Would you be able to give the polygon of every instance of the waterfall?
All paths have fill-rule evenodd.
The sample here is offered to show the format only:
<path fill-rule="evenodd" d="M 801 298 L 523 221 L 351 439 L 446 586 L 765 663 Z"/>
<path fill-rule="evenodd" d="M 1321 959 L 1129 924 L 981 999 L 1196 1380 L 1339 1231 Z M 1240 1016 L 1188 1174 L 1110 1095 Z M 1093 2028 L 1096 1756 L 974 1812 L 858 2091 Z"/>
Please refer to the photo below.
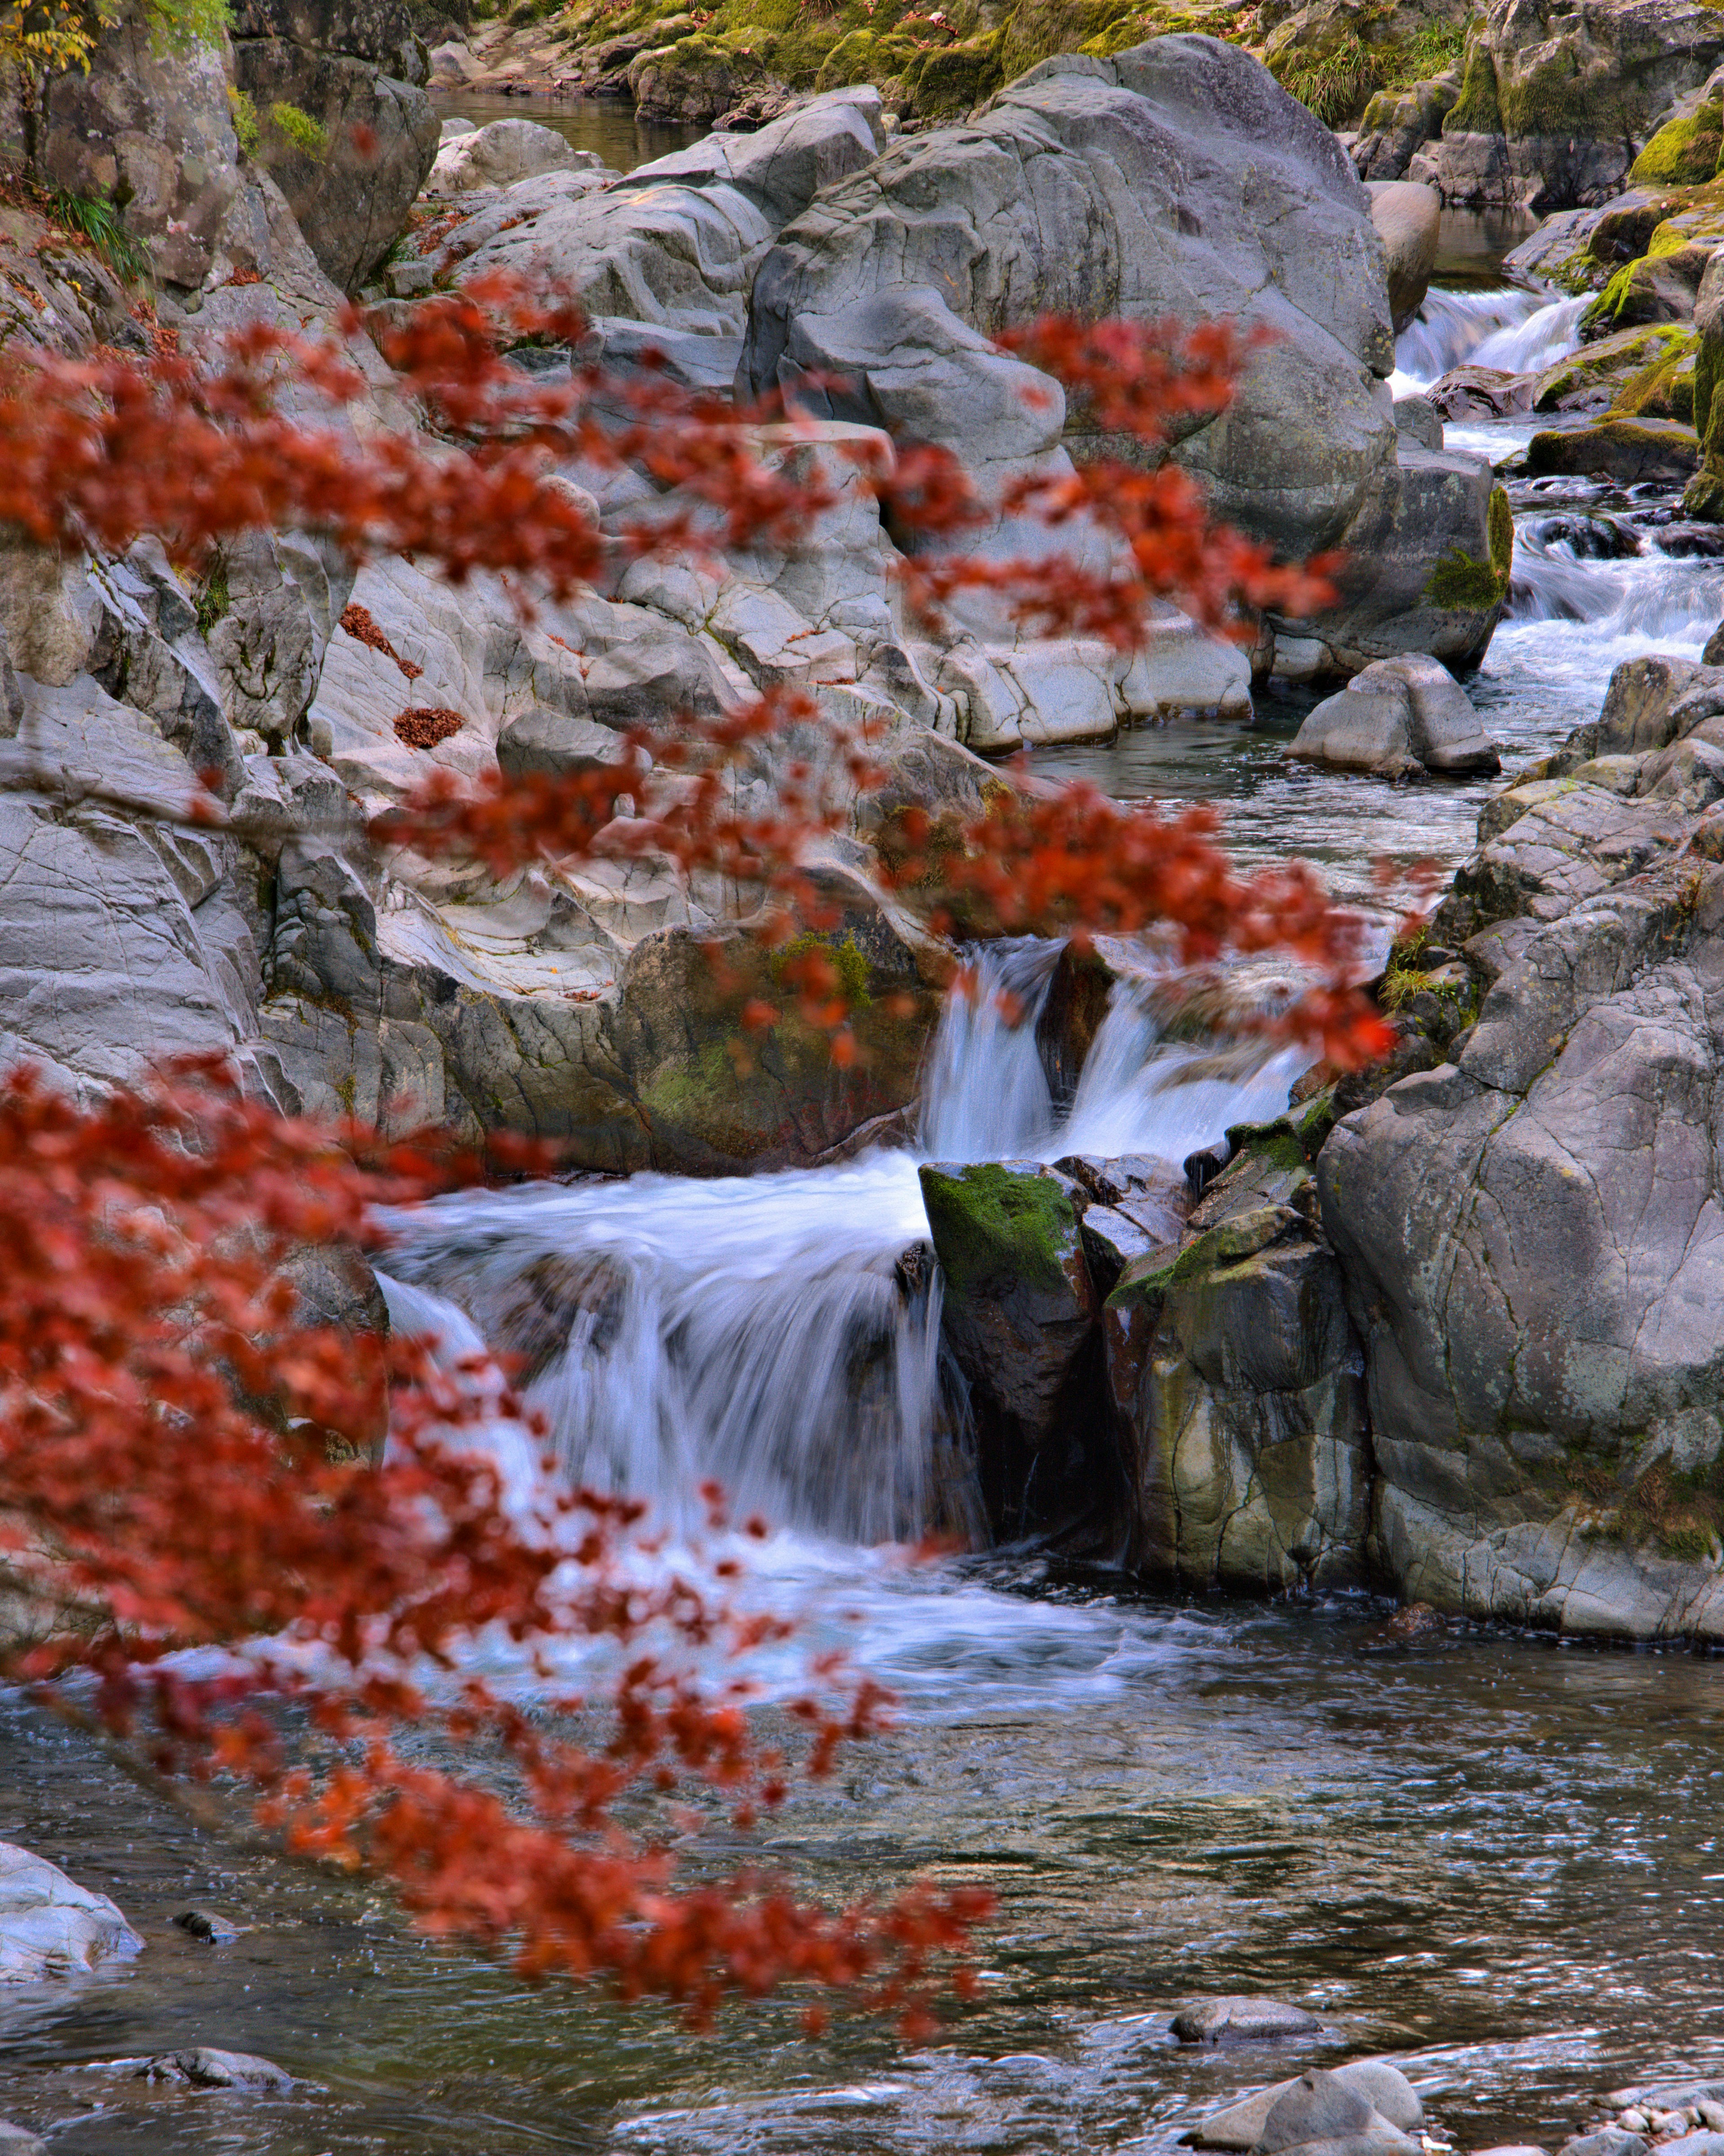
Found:
<path fill-rule="evenodd" d="M 1024 939 L 985 947 L 972 960 L 971 989 L 952 993 L 930 1052 L 917 1147 L 871 1152 L 845 1165 L 704 1181 L 654 1173 L 459 1193 L 389 1218 L 396 1242 L 385 1286 L 398 1326 L 440 1333 L 457 1355 L 480 1338 L 516 1360 L 527 1401 L 544 1417 L 561 1469 L 574 1482 L 643 1496 L 673 1528 L 695 1524 L 702 1481 L 721 1483 L 736 1513 L 856 1545 L 909 1539 L 934 1525 L 973 1535 L 980 1526 L 963 1440 L 940 1380 L 940 1281 L 929 1260 L 917 1167 L 922 1158 L 1055 1160 L 1070 1152 L 1158 1154 L 1175 1178 L 1187 1153 L 1219 1139 L 1229 1123 L 1274 1116 L 1305 1058 L 1288 1051 L 1241 1078 L 1219 1075 L 1190 1047 L 1167 1045 L 1139 998 L 1116 988 L 1069 1110 L 1059 1111 L 1035 1040 L 1060 947 Z"/>
<path fill-rule="evenodd" d="M 1415 319 L 1396 341 L 1396 368 L 1390 384 L 1397 396 L 1426 390 L 1454 367 L 1467 363 L 1509 372 L 1531 372 L 1551 366 L 1575 348 L 1580 320 L 1589 298 L 1557 298 L 1506 286 L 1486 292 L 1430 290 Z"/>

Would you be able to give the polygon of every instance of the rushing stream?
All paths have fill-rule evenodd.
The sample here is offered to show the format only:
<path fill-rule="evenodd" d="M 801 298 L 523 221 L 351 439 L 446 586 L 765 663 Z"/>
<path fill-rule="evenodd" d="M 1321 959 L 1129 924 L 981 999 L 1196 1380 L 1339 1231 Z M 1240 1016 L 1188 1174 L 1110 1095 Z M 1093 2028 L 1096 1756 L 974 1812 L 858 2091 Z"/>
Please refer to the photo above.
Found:
<path fill-rule="evenodd" d="M 1240 1086 L 1180 1082 L 1183 1059 L 1127 1001 L 1111 1011 L 1073 1100 L 1052 1096 L 1028 1024 L 1008 1025 L 992 993 L 950 1008 L 931 1059 L 918 1147 L 829 1169 L 698 1183 L 658 1176 L 453 1196 L 402 1222 L 389 1294 L 398 1323 L 436 1327 L 453 1350 L 485 1336 L 521 1352 L 567 1470 L 642 1491 L 679 1530 L 698 1478 L 713 1473 L 774 1522 L 750 1589 L 803 1622 L 757 1672 L 768 1705 L 812 1653 L 839 1643 L 900 1693 L 900 1725 L 774 1822 L 765 1850 L 807 1892 L 854 1897 L 921 1876 L 994 1889 L 981 2000 L 921 2049 L 864 2023 L 808 2037 L 793 2001 L 749 2010 L 706 2039 L 660 2014 L 543 1992 L 408 1938 L 380 1900 L 210 1845 L 121 1782 L 77 1740 L 9 1712 L 0 1722 L 13 1837 L 113 1892 L 149 1940 L 146 1955 L 100 1984 L 9 1996 L 0 2024 L 0 2106 L 72 2156 L 173 2149 L 260 2156 L 516 2156 L 554 2149 L 628 2156 L 880 2156 L 902 2150 L 1168 2155 L 1198 2112 L 1311 2059 L 1388 2051 L 1406 2064 L 1440 2126 L 1464 2145 L 1565 2138 L 1591 2094 L 1663 2069 L 1724 2071 L 1724 2010 L 1714 1982 L 1724 1900 L 1724 1678 L 1683 1654 L 1603 1655 L 1481 1630 L 1397 1645 L 1362 1597 L 1277 1607 L 1172 1601 L 1017 1552 L 911 1565 L 894 1548 L 963 1476 L 937 1353 L 937 1286 L 899 1266 L 925 1232 L 916 1161 L 1188 1150 L 1285 1101 L 1290 1060 Z M 1512 768 L 1592 713 L 1619 659 L 1654 648 L 1695 653 L 1724 613 L 1724 567 L 1656 492 L 1513 483 L 1518 542 L 1511 609 L 1472 689 Z M 1305 854 L 1343 891 L 1380 907 L 1368 862 L 1458 860 L 1488 784 L 1398 788 L 1287 766 L 1280 753 L 1306 703 L 1268 697 L 1249 727 L 1178 723 L 1035 758 L 1046 775 L 1083 773 L 1118 794 L 1214 798 L 1247 860 Z M 1520 367 L 1560 354 L 1575 331 L 1572 303 L 1478 284 L 1434 296 L 1399 351 L 1403 391 L 1464 360 Z M 1301 1999 L 1330 2031 L 1313 2050 L 1188 2052 L 1167 2036 L 1167 2014 L 1189 1997 L 1236 1990 Z M 265 2052 L 305 2078 L 291 2096 L 239 2101 L 116 2079 L 90 2063 L 198 2041 Z M 231 1948 L 201 1947 L 170 1924 L 189 1901 L 219 1905 L 253 1928 Z M 1049 954 L 1009 946 L 988 964 L 1033 1016 Z M 1451 429 L 1454 444 L 1506 460 L 1532 429 L 1515 422 Z"/>

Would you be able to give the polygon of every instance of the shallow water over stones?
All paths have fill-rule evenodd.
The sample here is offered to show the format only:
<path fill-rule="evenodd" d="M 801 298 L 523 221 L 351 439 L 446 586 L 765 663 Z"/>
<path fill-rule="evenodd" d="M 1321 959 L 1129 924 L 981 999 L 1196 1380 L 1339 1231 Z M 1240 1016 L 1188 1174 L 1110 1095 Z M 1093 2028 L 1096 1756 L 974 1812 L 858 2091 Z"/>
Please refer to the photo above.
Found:
<path fill-rule="evenodd" d="M 556 99 L 541 95 L 508 96 L 500 93 L 436 88 L 427 94 L 439 121 L 459 116 L 480 126 L 499 119 L 525 119 L 554 131 L 577 149 L 593 152 L 603 164 L 621 173 L 689 146 L 710 131 L 700 127 L 639 121 L 632 106 L 618 100 L 587 98 Z"/>
<path fill-rule="evenodd" d="M 806 1887 L 832 1892 L 886 1889 L 915 1872 L 991 1885 L 1001 1898 L 981 2000 L 942 2041 L 909 2051 L 886 2030 L 849 2025 L 810 2041 L 788 2006 L 769 2006 L 706 2041 L 663 2016 L 522 1992 L 504 1976 L 408 1941 L 363 1894 L 202 1846 L 61 1736 L 0 1723 L 11 1832 L 115 1894 L 147 1938 L 146 1953 L 111 1982 L 0 2002 L 0 2109 L 52 2133 L 67 2154 L 519 2156 L 545 2149 L 658 2156 L 873 2156 L 941 2148 L 1023 2156 L 1162 2156 L 1200 2112 L 1305 2065 L 1384 2051 L 1403 2061 L 1443 2138 L 1474 2148 L 1525 2138 L 1553 2148 L 1606 2089 L 1685 2069 L 1724 2072 L 1724 2013 L 1715 1999 L 1716 1943 L 1724 1917 L 1724 1671 L 1686 1656 L 1611 1656 L 1475 1631 L 1393 1646 L 1371 1605 L 1178 1607 L 1009 1558 L 870 1579 L 808 1548 L 800 1573 L 821 1636 L 859 1603 L 863 1652 L 904 1694 L 903 1726 L 780 1821 L 770 1852 Z M 290 2095 L 246 2099 L 115 2082 L 73 2067 L 200 2041 L 264 2052 L 303 2078 Z M 1330 2032 L 1311 2045 L 1188 2049 L 1169 2041 L 1169 2016 L 1191 1999 L 1237 1991 L 1292 1999 L 1313 2010 Z M 253 1926 L 232 1948 L 208 1949 L 173 1931 L 172 1915 L 195 1897 Z"/>

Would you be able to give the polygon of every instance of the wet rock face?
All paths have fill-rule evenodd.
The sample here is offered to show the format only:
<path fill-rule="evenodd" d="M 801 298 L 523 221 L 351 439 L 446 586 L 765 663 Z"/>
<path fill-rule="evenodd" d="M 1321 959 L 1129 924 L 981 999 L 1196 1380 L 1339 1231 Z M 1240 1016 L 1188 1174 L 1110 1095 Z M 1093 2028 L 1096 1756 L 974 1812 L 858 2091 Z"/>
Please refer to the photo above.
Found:
<path fill-rule="evenodd" d="M 1400 445 L 1383 380 L 1392 367 L 1393 321 L 1384 255 L 1367 199 L 1328 132 L 1238 49 L 1205 38 L 1171 35 L 1101 61 L 1081 54 L 1046 62 L 1000 92 L 974 123 L 895 144 L 864 172 L 827 189 L 764 258 L 756 280 L 738 381 L 753 393 L 782 388 L 818 410 L 952 446 L 986 479 L 1025 459 L 1084 453 L 1085 433 L 1054 387 L 993 347 L 996 332 L 1044 311 L 1229 321 L 1270 329 L 1275 341 L 1251 361 L 1228 413 L 1192 429 L 1174 454 L 1203 480 L 1218 513 L 1288 557 L 1339 543 L 1356 566 L 1342 607 L 1316 627 L 1275 626 L 1319 655 L 1306 670 L 1348 674 L 1374 658 L 1418 649 L 1460 664 L 1480 653 L 1496 619 L 1497 593 L 1470 612 L 1429 590 L 1439 562 L 1455 553 L 1488 564 L 1489 482 L 1476 463 Z M 1403 301 L 1416 281 L 1428 218 L 1397 248 Z M 843 385 L 798 389 L 817 372 Z"/>
<path fill-rule="evenodd" d="M 1392 777 L 1465 776 L 1500 768 L 1497 747 L 1486 737 L 1465 692 L 1444 668 L 1434 660 L 1417 658 L 1378 661 L 1360 671 L 1345 690 L 1316 706 L 1306 717 L 1287 753 L 1296 758 Z"/>
<path fill-rule="evenodd" d="M 1207 2001 L 1199 2006 L 1185 2009 L 1173 2017 L 1172 2033 L 1182 2043 L 1218 2044 L 1316 2035 L 1321 2026 L 1316 2018 L 1304 2010 L 1271 1999 L 1231 1997 Z"/>
<path fill-rule="evenodd" d="M 749 388 L 791 388 L 835 338 L 851 352 L 855 413 L 874 417 L 873 377 L 890 372 L 885 314 L 869 344 L 870 305 L 892 292 L 917 295 L 921 336 L 939 370 L 915 431 L 983 461 L 1026 454 L 1026 414 L 985 339 L 1043 311 L 1274 322 L 1284 341 L 1253 365 L 1230 413 L 1194 434 L 1181 454 L 1208 482 L 1219 511 L 1296 553 L 1339 535 L 1375 469 L 1393 454 L 1393 423 L 1374 384 L 1393 363 L 1387 290 L 1367 199 L 1328 133 L 1244 54 L 1208 38 L 1172 36 L 1101 61 L 1078 56 L 1046 62 L 1001 93 L 975 126 L 937 131 L 892 147 L 865 172 L 829 189 L 766 259 L 757 281 L 741 369 Z M 1260 214 L 1272 192 L 1278 216 Z"/>
<path fill-rule="evenodd" d="M 0 1843 L 0 1982 L 28 1983 L 85 1973 L 138 1953 L 144 1943 L 110 1897 L 85 1889 L 49 1861 L 16 1845 Z"/>
<path fill-rule="evenodd" d="M 400 0 L 364 0 L 355 8 L 326 0 L 240 0 L 233 20 L 234 79 L 261 116 L 259 154 L 277 182 L 322 270 L 340 289 L 351 292 L 370 278 L 402 229 L 436 157 L 440 129 L 423 88 L 430 72 L 425 51 Z M 321 136 L 270 124 L 271 110 L 283 105 L 297 108 Z"/>
<path fill-rule="evenodd" d="M 1103 1310 L 1107 1384 L 1129 1482 L 1130 1563 L 1143 1574 L 1203 1588 L 1279 1592 L 1303 1584 L 1347 1584 L 1363 1577 L 1370 1471 L 1362 1404 L 1362 1365 L 1334 1256 L 1311 1229 L 1311 1153 L 1328 1127 L 1321 1105 L 1249 1139 L 1194 1209 L 1183 1237 L 1126 1267 Z"/>
<path fill-rule="evenodd" d="M 1724 1197 L 1717 1161 L 1724 1086 L 1717 1043 L 1724 1008 L 1723 763 L 1710 737 L 1724 729 L 1724 691 L 1716 670 L 1651 660 L 1619 669 L 1603 713 L 1537 778 L 1486 806 L 1483 844 L 1435 916 L 1432 932 L 1456 945 L 1485 990 L 1476 1022 L 1439 1068 L 1406 1079 L 1337 1127 L 1319 1163 L 1322 1222 L 1345 1269 L 1352 1316 L 1366 1345 L 1371 1427 L 1378 1471 L 1376 1545 L 1401 1590 L 1443 1607 L 1630 1637 L 1724 1636 L 1724 1592 L 1713 1566 L 1724 1514 L 1724 1430 L 1717 1410 L 1724 1367 Z"/>

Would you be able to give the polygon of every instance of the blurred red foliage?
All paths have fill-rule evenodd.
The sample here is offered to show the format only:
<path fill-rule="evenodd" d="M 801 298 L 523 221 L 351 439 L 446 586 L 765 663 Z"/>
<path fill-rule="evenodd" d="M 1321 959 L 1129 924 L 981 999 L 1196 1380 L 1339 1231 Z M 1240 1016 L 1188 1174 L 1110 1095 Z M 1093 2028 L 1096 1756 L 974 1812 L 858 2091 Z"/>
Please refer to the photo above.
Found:
<path fill-rule="evenodd" d="M 377 1203 L 411 1199 L 476 1170 L 435 1152 L 283 1120 L 244 1100 L 222 1071 L 198 1066 L 80 1108 L 24 1070 L 0 1083 L 0 1551 L 27 1635 L 7 1671 L 45 1703 L 121 1743 L 140 1772 L 246 1784 L 290 1849 L 382 1873 L 423 1925 L 508 1950 L 527 1974 L 593 1974 L 708 2012 L 722 1995 L 807 1979 L 917 2016 L 932 1972 L 986 1907 L 963 1890 L 833 1913 L 754 1878 L 680 1887 L 664 1840 L 623 1830 L 614 1808 L 628 1794 L 718 1794 L 741 1822 L 783 1799 L 793 1764 L 760 1741 L 739 1692 L 702 1687 L 680 1654 L 760 1645 L 772 1623 L 727 1609 L 667 1557 L 647 1576 L 629 1563 L 638 1507 L 570 1490 L 512 1512 L 473 1430 L 475 1374 L 441 1371 L 423 1345 L 307 1324 L 282 1265 L 305 1245 L 364 1245 Z M 1107 563 L 989 562 L 962 549 L 989 513 L 945 452 L 878 439 L 806 457 L 795 415 L 687 395 L 650 372 L 623 381 L 577 364 L 567 385 L 536 383 L 504 356 L 524 338 L 580 347 L 579 312 L 494 282 L 418 305 L 380 343 L 416 426 L 379 424 L 354 354 L 357 316 L 321 337 L 254 326 L 228 337 L 218 357 L 0 357 L 0 521 L 42 547 L 110 552 L 156 532 L 182 563 L 248 528 L 314 529 L 357 557 L 395 551 L 459 579 L 487 570 L 555 602 L 649 556 L 684 562 L 798 542 L 852 484 L 873 492 L 897 535 L 914 535 L 906 596 L 925 613 L 984 590 L 1035 629 L 1135 644 L 1169 598 L 1213 626 L 1249 608 L 1309 608 L 1326 595 L 1321 567 L 1285 567 L 1208 520 L 1198 488 L 1162 454 L 1183 424 L 1224 406 L 1244 355 L 1229 332 L 1042 322 L 1006 340 L 1078 402 L 1097 454 L 1011 489 L 1005 509 L 1110 535 Z M 1187 962 L 1279 948 L 1316 967 L 1321 980 L 1273 1022 L 1347 1065 L 1381 1052 L 1386 1029 L 1348 976 L 1352 931 L 1302 867 L 1241 880 L 1217 844 L 1214 816 L 1017 786 L 956 832 L 902 811 L 881 878 L 948 924 L 1075 935 L 1162 928 Z M 439 770 L 373 829 L 380 844 L 477 859 L 499 877 L 531 860 L 651 852 L 756 894 L 759 933 L 777 944 L 822 916 L 803 857 L 879 778 L 865 732 L 807 744 L 824 722 L 808 697 L 780 695 L 702 724 L 670 711 L 600 772 L 464 783 Z M 810 1774 L 879 1724 L 880 1695 L 829 1668 L 798 1711 Z M 549 1703 L 530 1717 L 461 1670 L 464 1642 L 498 1627 L 538 1671 Z M 842 983 L 820 948 L 798 948 L 782 969 L 804 1012 L 847 1048 Z M 655 489 L 649 508 L 604 521 L 558 469 L 634 469 Z M 625 1651 L 600 1701 L 561 1698 L 562 1650 L 602 1639 Z M 772 769 L 771 805 L 739 809 L 735 773 Z M 605 1734 L 588 1748 L 560 1720 L 603 1706 Z M 429 747 L 444 715 L 415 711 L 405 737 Z M 362 608 L 343 624 L 387 648 Z M 450 1763 L 427 1763 L 428 1729 Z"/>

